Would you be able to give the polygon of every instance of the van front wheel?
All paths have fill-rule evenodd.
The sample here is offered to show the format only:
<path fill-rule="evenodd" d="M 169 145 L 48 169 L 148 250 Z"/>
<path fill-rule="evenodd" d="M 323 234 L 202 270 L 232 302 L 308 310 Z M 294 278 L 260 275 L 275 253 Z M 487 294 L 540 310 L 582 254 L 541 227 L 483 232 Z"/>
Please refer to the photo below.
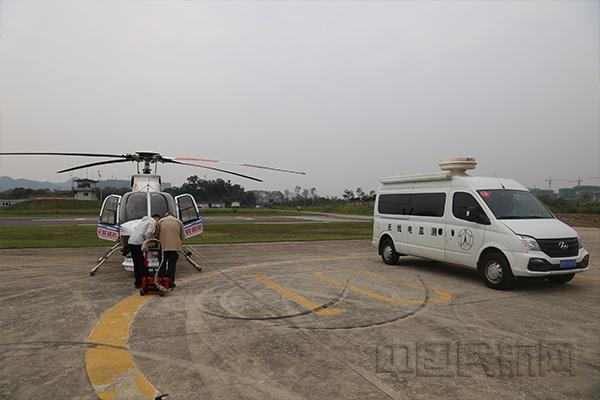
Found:
<path fill-rule="evenodd" d="M 390 265 L 396 265 L 399 260 L 399 255 L 395 250 L 393 242 L 388 238 L 383 241 L 381 245 L 381 256 L 384 263 Z"/>
<path fill-rule="evenodd" d="M 508 261 L 504 255 L 498 252 L 493 252 L 486 255 L 481 259 L 478 270 L 480 277 L 488 287 L 501 290 L 510 289 L 514 284 L 514 277 Z"/>

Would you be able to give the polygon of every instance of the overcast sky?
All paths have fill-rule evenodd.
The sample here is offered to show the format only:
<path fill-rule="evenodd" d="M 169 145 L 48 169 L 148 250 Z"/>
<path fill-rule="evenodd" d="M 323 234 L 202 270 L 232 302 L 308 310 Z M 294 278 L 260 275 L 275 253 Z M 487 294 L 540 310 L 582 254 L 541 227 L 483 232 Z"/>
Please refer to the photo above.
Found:
<path fill-rule="evenodd" d="M 600 170 L 600 1 L 376 2 L 315 1 L 307 2 L 102 1 L 0 1 L 0 151 L 62 151 L 123 153 L 149 149 L 168 155 L 190 155 L 257 163 L 307 171 L 307 177 L 238 169 L 265 179 L 262 185 L 234 177 L 230 179 L 250 189 L 280 190 L 296 186 L 316 187 L 321 194 L 340 194 L 345 187 L 375 189 L 379 177 L 395 174 L 436 171 L 439 159 L 457 154 L 476 157 L 480 165 L 474 174 L 513 177 L 528 186 L 546 187 L 545 178 L 584 178 L 584 183 L 599 184 Z M 59 169 L 97 160 L 48 158 L 3 158 L 0 162 L 0 175 L 61 182 L 70 177 L 54 173 Z M 214 178 L 220 175 L 181 166 L 164 166 L 160 170 L 164 180 L 180 185 L 191 174 Z M 134 165 L 102 166 L 102 177 L 128 178 Z M 97 177 L 98 168 L 88 170 L 89 177 Z M 575 184 L 556 181 L 554 188 Z"/>

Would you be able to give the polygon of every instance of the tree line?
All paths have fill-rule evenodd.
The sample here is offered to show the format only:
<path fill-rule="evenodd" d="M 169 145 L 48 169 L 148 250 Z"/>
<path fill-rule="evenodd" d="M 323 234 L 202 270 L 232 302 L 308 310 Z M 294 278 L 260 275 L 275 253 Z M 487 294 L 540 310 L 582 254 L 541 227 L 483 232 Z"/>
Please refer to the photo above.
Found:
<path fill-rule="evenodd" d="M 246 207 L 253 207 L 257 204 L 253 193 L 245 191 L 245 188 L 238 184 L 231 184 L 231 182 L 219 178 L 214 180 L 208 180 L 200 179 L 196 174 L 187 178 L 186 182 L 179 187 L 175 186 L 164 190 L 174 196 L 182 194 L 190 194 L 195 198 L 198 203 L 221 203 L 230 204 L 233 202 L 239 202 Z"/>
<path fill-rule="evenodd" d="M 196 174 L 187 178 L 186 182 L 179 187 L 175 186 L 164 190 L 174 196 L 187 193 L 192 195 L 198 203 L 224 203 L 229 206 L 232 202 L 240 202 L 242 207 L 256 207 L 257 199 L 254 193 L 246 191 L 241 185 L 232 183 L 223 179 L 207 180 L 200 179 Z M 367 192 L 360 187 L 354 189 L 345 188 L 341 196 L 321 196 L 315 187 L 307 188 L 296 186 L 290 190 L 270 192 L 270 198 L 265 205 L 292 207 L 303 206 L 331 206 L 335 204 L 361 204 L 374 203 L 376 193 L 373 189 Z M 588 200 L 570 200 L 540 196 L 540 200 L 552 211 L 556 213 L 585 213 L 600 214 L 600 202 Z M 0 192 L 0 198 L 7 199 L 25 199 L 36 196 L 71 195 L 71 191 L 43 189 L 30 189 L 20 187 Z M 102 199 L 111 194 L 117 194 L 122 195 L 131 190 L 127 188 L 114 188 L 108 187 L 102 189 Z"/>

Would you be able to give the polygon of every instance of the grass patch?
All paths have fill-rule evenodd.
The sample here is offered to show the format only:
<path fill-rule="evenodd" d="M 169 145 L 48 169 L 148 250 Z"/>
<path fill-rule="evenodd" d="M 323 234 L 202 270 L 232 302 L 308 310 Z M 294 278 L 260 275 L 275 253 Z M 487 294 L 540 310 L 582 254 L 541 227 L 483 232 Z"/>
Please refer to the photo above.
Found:
<path fill-rule="evenodd" d="M 365 239 L 370 239 L 372 235 L 372 224 L 368 222 L 341 222 L 339 223 L 300 223 L 278 224 L 233 224 L 211 225 L 207 226 L 204 233 L 198 237 L 187 240 L 185 244 L 209 244 L 302 241 Z M 104 247 L 109 246 L 110 242 L 98 239 L 96 235 L 96 228 L 92 226 L 10 226 L 0 228 L 0 248 L 54 248 L 83 247 Z"/>
<path fill-rule="evenodd" d="M 326 204 L 310 206 L 302 206 L 302 211 L 311 212 L 317 212 L 339 214 L 373 216 L 374 202 L 350 201 L 352 202 L 333 202 Z M 291 210 L 294 208 L 288 207 L 282 207 L 281 210 Z"/>
<path fill-rule="evenodd" d="M 26 217 L 31 216 L 36 217 L 75 216 L 83 216 L 81 215 L 96 216 L 99 214 L 102 205 L 100 201 L 70 200 L 35 200 L 18 203 L 8 208 L 0 209 L 0 217 Z M 201 215 L 214 216 L 242 215 L 247 216 L 276 215 L 282 216 L 299 214 L 296 210 L 288 209 L 253 208 L 227 209 L 206 208 L 200 210 Z"/>
<path fill-rule="evenodd" d="M 71 199 L 63 200 L 34 200 L 18 203 L 8 208 L 0 209 L 0 217 L 5 216 L 46 216 L 69 215 L 98 215 L 101 207 L 101 201 L 95 201 L 77 200 Z"/>
<path fill-rule="evenodd" d="M 259 216 L 263 215 L 266 216 L 277 215 L 284 216 L 291 215 L 295 215 L 300 214 L 295 210 L 276 209 L 266 208 L 246 208 L 232 209 L 202 208 L 199 213 L 204 216 L 233 216 L 237 215 L 250 216 Z"/>

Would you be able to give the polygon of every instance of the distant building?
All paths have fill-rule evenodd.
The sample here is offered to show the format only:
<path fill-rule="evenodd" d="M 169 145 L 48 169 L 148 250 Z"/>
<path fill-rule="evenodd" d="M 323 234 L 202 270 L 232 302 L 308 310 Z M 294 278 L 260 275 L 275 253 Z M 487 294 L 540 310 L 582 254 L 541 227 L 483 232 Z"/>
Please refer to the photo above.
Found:
<path fill-rule="evenodd" d="M 582 185 L 571 188 L 567 188 L 559 189 L 558 193 L 558 197 L 566 200 L 575 201 L 579 200 L 596 202 L 600 201 L 600 186 L 596 185 Z"/>
<path fill-rule="evenodd" d="M 74 198 L 78 200 L 99 200 L 99 190 L 97 186 L 98 181 L 89 179 L 77 179 L 73 181 L 73 186 Z"/>
<path fill-rule="evenodd" d="M 248 192 L 254 194 L 256 201 L 257 205 L 269 205 L 275 203 L 280 203 L 284 201 L 285 197 L 283 193 L 279 191 L 272 191 L 254 190 Z"/>
<path fill-rule="evenodd" d="M 529 190 L 538 198 L 543 197 L 552 198 L 556 196 L 556 194 L 553 190 L 541 189 L 537 188 L 533 188 Z"/>
<path fill-rule="evenodd" d="M 5 208 L 10 207 L 18 203 L 23 202 L 29 200 L 27 199 L 0 199 L 0 208 Z"/>
<path fill-rule="evenodd" d="M 232 202 L 231 203 L 231 208 L 240 208 L 241 205 L 240 202 L 236 201 Z"/>
<path fill-rule="evenodd" d="M 558 197 L 562 199 L 569 200 L 575 200 L 577 199 L 577 195 L 575 189 L 571 188 L 563 188 L 558 190 Z"/>
<path fill-rule="evenodd" d="M 583 185 L 572 188 L 575 190 L 577 199 L 582 200 L 596 201 L 600 201 L 600 186 L 594 185 Z"/>

